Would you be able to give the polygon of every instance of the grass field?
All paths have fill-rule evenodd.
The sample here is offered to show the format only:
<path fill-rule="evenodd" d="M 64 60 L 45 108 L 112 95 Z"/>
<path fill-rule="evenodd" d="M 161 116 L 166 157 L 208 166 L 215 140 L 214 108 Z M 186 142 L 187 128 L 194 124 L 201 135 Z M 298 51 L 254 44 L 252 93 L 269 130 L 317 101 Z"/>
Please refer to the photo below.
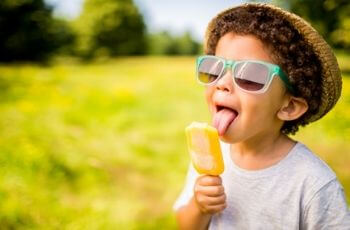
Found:
<path fill-rule="evenodd" d="M 203 89 L 194 82 L 194 57 L 161 58 L 152 57 L 148 58 L 126 58 L 88 64 L 70 63 L 59 62 L 49 67 L 26 65 L 0 66 L 0 226 L 6 229 L 67 229 L 176 229 L 175 222 L 171 207 L 182 187 L 189 159 L 185 144 L 184 127 L 194 120 L 209 121 L 209 117 L 203 97 Z M 343 81 L 343 94 L 335 109 L 323 119 L 301 130 L 295 138 L 304 142 L 332 167 L 338 176 L 345 189 L 348 201 L 350 200 L 350 73 L 345 67 L 350 65 L 350 59 L 345 55 L 340 55 L 340 64 L 346 74 Z"/>

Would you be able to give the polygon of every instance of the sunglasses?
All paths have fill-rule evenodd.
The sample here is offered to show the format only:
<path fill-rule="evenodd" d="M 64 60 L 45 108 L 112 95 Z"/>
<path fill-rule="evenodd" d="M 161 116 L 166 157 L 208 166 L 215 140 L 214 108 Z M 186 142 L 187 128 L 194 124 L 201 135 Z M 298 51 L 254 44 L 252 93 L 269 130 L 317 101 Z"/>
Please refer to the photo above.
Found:
<path fill-rule="evenodd" d="M 287 89 L 292 93 L 295 93 L 286 75 L 278 65 L 273 64 L 266 62 L 254 60 L 245 60 L 239 61 L 227 60 L 223 58 L 215 56 L 209 55 L 205 56 L 200 56 L 197 58 L 196 65 L 197 71 L 196 75 L 198 80 L 200 84 L 207 85 L 212 85 L 216 83 L 225 73 L 227 68 L 231 68 L 233 76 L 233 80 L 234 84 L 244 91 L 251 93 L 262 93 L 266 92 L 270 85 L 272 81 L 274 76 L 279 76 L 284 83 Z"/>

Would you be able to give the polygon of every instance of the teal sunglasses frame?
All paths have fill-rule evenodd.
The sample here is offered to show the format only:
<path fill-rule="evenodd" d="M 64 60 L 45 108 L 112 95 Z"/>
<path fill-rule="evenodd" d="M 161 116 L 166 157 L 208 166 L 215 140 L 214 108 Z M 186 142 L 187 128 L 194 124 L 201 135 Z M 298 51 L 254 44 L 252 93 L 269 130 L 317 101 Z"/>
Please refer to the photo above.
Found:
<path fill-rule="evenodd" d="M 198 82 L 203 85 L 212 85 L 216 83 L 224 74 L 223 75 L 224 71 L 228 68 L 231 68 L 231 72 L 234 73 L 234 69 L 237 64 L 246 63 L 246 62 L 253 63 L 258 63 L 263 65 L 267 67 L 268 69 L 268 78 L 267 82 L 262 89 L 256 90 L 258 91 L 253 91 L 247 90 L 239 86 L 233 78 L 234 83 L 237 87 L 246 92 L 253 93 L 257 94 L 266 92 L 270 85 L 273 79 L 276 75 L 280 77 L 287 89 L 293 94 L 295 92 L 287 76 L 282 70 L 280 66 L 270 63 L 262 61 L 256 60 L 245 60 L 237 61 L 224 59 L 224 58 L 212 55 L 203 55 L 205 56 L 201 56 L 197 57 L 196 62 L 196 77 Z M 216 59 L 222 62 L 224 67 L 222 69 L 218 76 L 213 82 L 207 83 L 203 83 L 203 82 L 199 80 L 199 67 L 202 61 L 207 58 Z M 234 78 L 234 76 L 231 77 Z"/>

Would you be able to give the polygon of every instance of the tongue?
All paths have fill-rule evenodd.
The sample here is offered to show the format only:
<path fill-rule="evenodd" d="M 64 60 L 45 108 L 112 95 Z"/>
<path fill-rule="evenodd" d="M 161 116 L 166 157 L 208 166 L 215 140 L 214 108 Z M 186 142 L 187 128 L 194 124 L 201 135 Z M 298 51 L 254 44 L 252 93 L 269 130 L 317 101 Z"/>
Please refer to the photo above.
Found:
<path fill-rule="evenodd" d="M 228 127 L 235 118 L 236 117 L 236 113 L 232 110 L 225 108 L 217 112 L 213 117 L 213 126 L 217 129 L 220 136 L 224 134 L 226 131 Z"/>

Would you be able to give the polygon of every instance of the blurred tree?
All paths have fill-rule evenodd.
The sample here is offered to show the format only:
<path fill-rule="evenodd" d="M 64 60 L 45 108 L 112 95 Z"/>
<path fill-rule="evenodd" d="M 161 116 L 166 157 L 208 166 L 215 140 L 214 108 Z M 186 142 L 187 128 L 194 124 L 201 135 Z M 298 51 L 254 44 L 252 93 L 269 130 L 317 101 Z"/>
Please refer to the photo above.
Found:
<path fill-rule="evenodd" d="M 149 35 L 148 41 L 149 45 L 148 46 L 149 48 L 148 53 L 152 55 L 194 55 L 199 53 L 201 49 L 201 45 L 192 39 L 190 32 L 186 32 L 182 35 L 177 37 L 175 36 L 171 36 L 166 30 L 161 32 Z"/>
<path fill-rule="evenodd" d="M 69 30 L 64 21 L 52 18 L 52 9 L 48 6 L 44 4 L 43 0 L 0 0 L 0 61 L 6 62 L 17 61 L 44 61 L 54 52 L 60 49 L 62 46 L 70 44 L 74 40 L 74 36 Z"/>
<path fill-rule="evenodd" d="M 304 18 L 312 24 L 323 36 L 331 45 L 337 48 L 343 48 L 350 49 L 350 0 L 290 0 L 288 1 L 276 0 L 272 1 L 283 7 L 287 7 L 293 12 L 299 15 Z"/>
<path fill-rule="evenodd" d="M 144 23 L 143 18 L 134 4 L 132 0 L 86 0 L 84 6 L 82 14 L 73 22 L 73 26 L 78 35 L 77 46 L 76 50 L 77 54 L 87 58 L 97 56 L 139 55 L 145 53 L 147 49 L 146 36 L 146 27 Z"/>
<path fill-rule="evenodd" d="M 163 55 L 168 53 L 168 50 L 173 40 L 170 34 L 166 31 L 162 31 L 162 32 L 150 34 L 148 36 L 148 45 L 149 51 L 148 49 L 148 54 L 155 55 Z"/>
<path fill-rule="evenodd" d="M 199 53 L 200 51 L 201 45 L 193 40 L 190 33 L 189 32 L 185 32 L 183 35 L 175 39 L 176 49 L 178 53 L 178 54 L 185 55 L 194 55 Z"/>

